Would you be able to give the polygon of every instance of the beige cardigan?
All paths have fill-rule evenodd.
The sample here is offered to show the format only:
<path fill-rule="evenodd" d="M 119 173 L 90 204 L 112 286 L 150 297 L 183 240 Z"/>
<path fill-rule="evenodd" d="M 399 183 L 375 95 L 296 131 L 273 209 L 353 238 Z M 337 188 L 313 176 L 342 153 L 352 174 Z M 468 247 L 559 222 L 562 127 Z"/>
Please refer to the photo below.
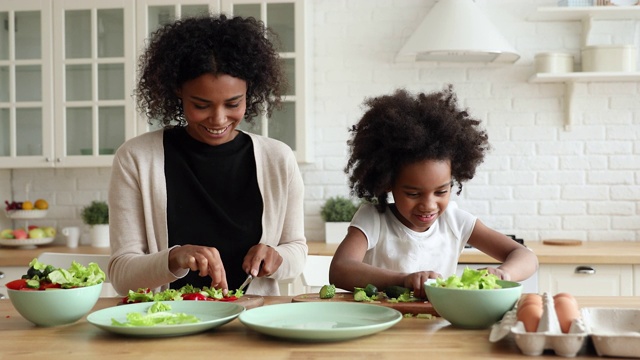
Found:
<path fill-rule="evenodd" d="M 167 198 L 164 168 L 163 129 L 143 134 L 124 143 L 117 151 L 114 158 L 109 190 L 111 259 L 109 263 L 108 274 L 115 289 L 121 294 L 140 288 L 150 288 L 155 291 L 167 289 L 170 282 L 186 275 L 189 270 L 185 269 L 176 275 L 168 268 L 168 253 Z M 258 184 L 263 198 L 262 237 L 259 242 L 274 247 L 283 258 L 283 263 L 277 271 L 267 278 L 255 278 L 247 293 L 262 295 L 279 295 L 277 280 L 295 278 L 302 272 L 306 259 L 307 249 L 304 227 L 303 203 L 304 191 L 302 178 L 294 155 L 290 148 L 281 142 L 270 138 L 248 133 L 253 142 Z"/>

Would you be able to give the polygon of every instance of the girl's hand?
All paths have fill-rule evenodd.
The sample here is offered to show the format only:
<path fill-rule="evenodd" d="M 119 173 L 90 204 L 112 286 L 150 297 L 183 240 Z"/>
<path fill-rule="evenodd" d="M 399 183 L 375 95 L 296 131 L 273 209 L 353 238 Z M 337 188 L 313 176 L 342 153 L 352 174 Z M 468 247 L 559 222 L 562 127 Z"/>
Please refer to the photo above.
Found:
<path fill-rule="evenodd" d="M 211 285 L 212 288 L 221 288 L 226 295 L 228 287 L 225 270 L 218 251 L 216 248 L 210 247 L 191 245 L 184 245 L 172 249 L 169 254 L 169 269 L 174 273 L 180 269 L 189 269 L 193 271 L 198 271 L 200 277 L 210 276 L 212 280 Z"/>
<path fill-rule="evenodd" d="M 511 278 L 509 274 L 507 272 L 500 268 L 486 267 L 488 268 L 484 268 L 491 274 L 493 274 L 497 276 L 500 280 L 510 280 Z"/>
<path fill-rule="evenodd" d="M 424 288 L 424 283 L 427 279 L 431 279 L 442 278 L 441 274 L 431 271 L 421 271 L 419 272 L 412 273 L 404 277 L 404 287 L 408 288 L 413 290 L 415 297 L 422 298 L 426 298 L 426 294 Z"/>
<path fill-rule="evenodd" d="M 245 272 L 252 275 L 254 277 L 262 277 L 271 275 L 278 270 L 283 261 L 282 257 L 273 247 L 263 244 L 258 244 L 250 248 L 244 259 L 242 267 Z"/>

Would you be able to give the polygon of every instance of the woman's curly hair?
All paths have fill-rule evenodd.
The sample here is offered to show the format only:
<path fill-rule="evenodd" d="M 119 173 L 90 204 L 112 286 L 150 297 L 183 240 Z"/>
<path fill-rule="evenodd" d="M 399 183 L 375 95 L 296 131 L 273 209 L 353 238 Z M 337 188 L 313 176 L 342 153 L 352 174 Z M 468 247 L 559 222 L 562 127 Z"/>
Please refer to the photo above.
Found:
<path fill-rule="evenodd" d="M 344 170 L 348 175 L 352 194 L 375 204 L 379 212 L 384 212 L 388 204 L 388 191 L 392 186 L 399 171 L 405 166 L 423 160 L 450 160 L 453 181 L 458 184 L 458 196 L 462 189 L 462 182 L 472 179 L 475 174 L 476 167 L 482 162 L 485 154 L 490 148 L 487 133 L 479 127 L 481 121 L 470 117 L 467 111 L 459 109 L 452 85 L 450 85 L 442 91 L 428 94 L 420 93 L 414 96 L 405 90 L 397 90 L 394 94 L 367 99 L 364 103 L 368 109 L 359 122 L 350 129 L 351 137 L 348 142 L 350 153 L 350 157 Z"/>
<path fill-rule="evenodd" d="M 246 121 L 251 122 L 254 117 L 264 112 L 271 116 L 273 109 L 279 107 L 286 82 L 278 54 L 273 43 L 269 39 L 276 40 L 277 36 L 261 22 L 251 17 L 246 18 L 236 17 L 229 18 L 225 15 L 206 16 L 184 18 L 163 26 L 151 35 L 146 51 L 138 59 L 138 85 L 135 91 L 137 105 L 150 121 L 159 121 L 164 128 L 177 121 L 181 126 L 186 124 L 181 102 L 176 92 L 186 82 L 206 73 L 215 74 L 225 74 L 247 81 L 247 104 L 245 116 Z"/>

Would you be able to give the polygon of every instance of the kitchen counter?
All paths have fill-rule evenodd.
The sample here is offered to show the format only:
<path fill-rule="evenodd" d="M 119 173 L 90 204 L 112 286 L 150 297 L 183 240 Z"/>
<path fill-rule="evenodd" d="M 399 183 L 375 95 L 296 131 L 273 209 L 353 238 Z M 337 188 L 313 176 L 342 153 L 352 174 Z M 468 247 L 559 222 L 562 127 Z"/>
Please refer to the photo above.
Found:
<path fill-rule="evenodd" d="M 529 241 L 525 243 L 538 257 L 540 264 L 574 264 L 578 263 L 601 264 L 640 264 L 640 242 L 624 242 L 620 241 L 610 242 L 601 241 L 585 242 L 577 246 L 547 245 L 537 241 Z M 110 254 L 110 248 L 99 248 L 88 246 L 80 246 L 76 248 L 69 248 L 65 246 L 55 245 L 51 246 L 41 246 L 35 249 L 27 249 L 27 250 L 2 247 L 0 253 L 0 266 L 26 266 L 32 259 L 37 257 L 43 252 L 57 252 L 87 254 Z M 464 250 L 460 258 L 460 263 L 498 263 L 493 259 L 475 249 Z M 329 244 L 322 242 L 308 242 L 310 255 L 323 255 L 332 256 L 339 244 Z"/>
<path fill-rule="evenodd" d="M 369 336 L 342 342 L 314 343 L 289 341 L 265 336 L 246 327 L 237 319 L 214 330 L 190 336 L 142 339 L 113 335 L 90 324 L 84 318 L 73 324 L 48 328 L 36 327 L 18 314 L 9 300 L 0 300 L 0 346 L 3 358 L 12 359 L 55 358 L 73 359 L 208 358 L 233 359 L 237 358 L 272 359 L 312 359 L 371 358 L 379 359 L 422 358 L 428 355 L 453 359 L 483 359 L 512 358 L 533 359 L 521 354 L 512 337 L 493 343 L 488 342 L 489 330 L 465 330 L 452 327 L 449 322 L 440 318 L 431 320 L 416 318 L 403 318 L 399 323 L 383 332 Z M 615 307 L 640 308 L 640 297 L 577 297 L 580 307 Z M 114 298 L 101 298 L 92 311 L 114 306 L 118 300 Z M 598 358 L 592 347 L 584 347 L 575 359 Z M 265 297 L 265 305 L 290 302 L 291 297 Z M 545 352 L 540 358 L 562 359 L 551 352 Z"/>
<path fill-rule="evenodd" d="M 59 245 L 53 245 L 49 246 L 39 246 L 34 249 L 20 249 L 5 247 L 1 247 L 0 256 L 0 266 L 17 266 L 28 267 L 29 262 L 44 252 L 64 253 L 87 254 L 111 254 L 110 248 L 101 248 L 89 246 L 80 246 L 76 248 L 71 248 Z"/>
<path fill-rule="evenodd" d="M 540 264 L 573 264 L 578 263 L 601 264 L 640 264 L 640 242 L 621 242 L 623 241 L 608 242 L 602 241 L 584 242 L 580 245 L 573 246 L 567 245 L 547 245 L 537 241 L 529 241 L 524 244 L 531 249 L 537 256 Z M 497 261 L 476 249 L 466 249 L 460 257 L 460 263 L 497 263 Z M 332 256 L 337 248 L 339 244 L 327 244 L 323 242 L 308 242 L 309 250 L 309 254 Z"/>

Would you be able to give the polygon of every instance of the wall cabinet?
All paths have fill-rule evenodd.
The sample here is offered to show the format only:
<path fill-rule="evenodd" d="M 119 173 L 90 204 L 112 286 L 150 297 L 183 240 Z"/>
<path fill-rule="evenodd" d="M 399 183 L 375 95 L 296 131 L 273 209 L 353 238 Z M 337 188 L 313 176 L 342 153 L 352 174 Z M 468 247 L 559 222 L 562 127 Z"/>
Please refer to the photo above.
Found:
<path fill-rule="evenodd" d="M 553 6 L 538 8 L 535 14 L 528 19 L 538 21 L 582 21 L 582 46 L 588 45 L 587 40 L 594 20 L 617 20 L 640 19 L 640 7 L 599 6 L 583 7 L 565 7 Z M 570 129 L 574 109 L 573 102 L 573 94 L 576 83 L 599 82 L 640 82 L 640 72 L 572 72 L 559 74 L 536 73 L 528 81 L 534 83 L 547 83 L 556 82 L 565 83 L 565 130 Z"/>
<path fill-rule="evenodd" d="M 138 115 L 132 94 L 135 86 L 137 60 L 150 33 L 159 26 L 184 16 L 218 12 L 259 18 L 276 31 L 281 41 L 280 54 L 290 86 L 284 98 L 284 106 L 271 117 L 258 119 L 256 127 L 244 129 L 282 140 L 292 148 L 300 162 L 311 161 L 309 114 L 305 99 L 312 96 L 306 78 L 310 68 L 306 53 L 311 50 L 305 44 L 308 4 L 302 0 L 23 0 L 0 2 L 0 168 L 73 167 L 111 166 L 114 151 L 126 140 L 138 134 L 155 129 L 143 116 Z"/>
<path fill-rule="evenodd" d="M 599 265 L 577 264 L 541 264 L 538 272 L 539 280 L 539 293 L 547 292 L 553 294 L 561 292 L 568 292 L 575 296 L 630 296 L 634 295 L 633 275 L 633 265 Z"/>
<path fill-rule="evenodd" d="M 0 14 L 7 19 L 4 37 L 8 38 L 4 67 L 0 61 L 0 73 L 4 73 L 6 80 L 0 93 L 5 94 L 0 100 L 0 126 L 4 135 L 0 141 L 0 164 L 4 167 L 53 167 L 110 166 L 113 152 L 127 139 L 135 135 L 135 112 L 132 96 L 135 53 L 134 0 L 74 0 L 42 1 L 26 0 L 0 4 Z M 23 37 L 32 40 L 26 42 L 18 41 Z"/>

